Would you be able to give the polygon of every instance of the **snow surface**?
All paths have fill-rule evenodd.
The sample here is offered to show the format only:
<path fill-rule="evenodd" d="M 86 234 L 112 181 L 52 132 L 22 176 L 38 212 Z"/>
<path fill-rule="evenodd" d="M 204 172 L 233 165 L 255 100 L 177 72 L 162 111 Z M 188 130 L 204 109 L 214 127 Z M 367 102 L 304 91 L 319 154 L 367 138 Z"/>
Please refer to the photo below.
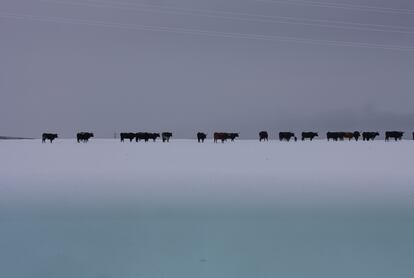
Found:
<path fill-rule="evenodd" d="M 10 140 L 0 142 L 0 277 L 285 277 L 414 277 L 414 174 L 412 161 L 414 150 L 414 141 L 388 142 L 328 142 L 324 140 L 309 142 L 261 142 L 249 140 L 215 144 L 209 141 L 201 145 L 194 140 L 174 140 L 169 143 L 133 143 L 104 139 L 96 139 L 87 144 L 78 144 L 74 140 L 64 139 L 43 145 L 39 140 Z"/>
<path fill-rule="evenodd" d="M 413 166 L 414 141 L 390 142 L 330 142 L 322 141 L 289 143 L 275 141 L 260 143 L 256 141 L 238 141 L 233 143 L 215 144 L 210 141 L 200 144 L 193 140 L 174 140 L 169 143 L 123 143 L 114 140 L 96 139 L 87 144 L 79 144 L 72 140 L 56 140 L 53 144 L 41 144 L 39 140 L 9 141 L 0 141 L 1 160 L 0 164 L 1 198 L 3 202 L 64 202 L 76 204 L 90 204 L 94 202 L 116 202 L 152 205 L 175 204 L 238 205 L 313 204 L 343 201 L 348 204 L 352 202 L 381 202 L 396 201 L 402 203 L 413 202 L 414 184 Z"/>

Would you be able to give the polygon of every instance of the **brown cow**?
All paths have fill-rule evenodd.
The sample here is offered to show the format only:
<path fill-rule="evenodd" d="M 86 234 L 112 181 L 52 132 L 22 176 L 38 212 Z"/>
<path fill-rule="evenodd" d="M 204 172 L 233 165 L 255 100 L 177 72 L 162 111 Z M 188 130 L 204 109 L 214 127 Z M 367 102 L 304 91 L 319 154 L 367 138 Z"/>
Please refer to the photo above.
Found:
<path fill-rule="evenodd" d="M 360 136 L 360 132 L 356 131 L 354 132 L 343 132 L 343 136 L 344 138 L 349 140 L 349 141 L 353 139 L 355 139 L 357 142 Z"/>
<path fill-rule="evenodd" d="M 215 132 L 213 136 L 214 140 L 214 143 L 217 143 L 218 140 L 221 140 L 223 144 L 225 140 L 226 142 L 229 137 L 228 138 L 228 133 L 220 132 Z"/>

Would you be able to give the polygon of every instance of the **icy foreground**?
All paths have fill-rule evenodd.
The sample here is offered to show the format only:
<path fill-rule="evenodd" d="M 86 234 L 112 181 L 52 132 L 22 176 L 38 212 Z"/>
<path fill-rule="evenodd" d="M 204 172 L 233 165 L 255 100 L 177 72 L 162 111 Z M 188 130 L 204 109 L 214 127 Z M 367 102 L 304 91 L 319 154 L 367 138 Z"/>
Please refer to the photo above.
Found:
<path fill-rule="evenodd" d="M 41 144 L 39 140 L 0 141 L 0 273 L 0 277 L 414 277 L 414 177 L 413 164 L 414 142 L 330 142 L 322 141 L 289 143 L 248 141 L 214 144 L 210 141 L 203 144 L 188 140 L 175 140 L 170 143 L 133 143 L 99 139 L 79 145 L 73 140 L 59 140 L 52 144 Z"/>

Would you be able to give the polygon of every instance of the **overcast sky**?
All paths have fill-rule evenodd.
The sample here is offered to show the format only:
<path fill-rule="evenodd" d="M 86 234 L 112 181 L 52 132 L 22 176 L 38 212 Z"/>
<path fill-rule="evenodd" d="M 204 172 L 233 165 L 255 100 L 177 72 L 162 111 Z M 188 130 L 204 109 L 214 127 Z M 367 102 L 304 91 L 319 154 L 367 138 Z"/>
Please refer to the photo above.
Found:
<path fill-rule="evenodd" d="M 0 0 L 0 135 L 39 137 L 43 131 L 57 132 L 67 138 L 82 130 L 93 131 L 99 137 L 112 137 L 114 132 L 151 130 L 158 131 L 173 131 L 176 137 L 193 137 L 196 131 L 239 131 L 242 138 L 256 137 L 258 131 L 265 129 L 274 132 L 282 130 L 376 130 L 395 129 L 414 130 L 414 2 L 409 0 L 204 0 Z"/>

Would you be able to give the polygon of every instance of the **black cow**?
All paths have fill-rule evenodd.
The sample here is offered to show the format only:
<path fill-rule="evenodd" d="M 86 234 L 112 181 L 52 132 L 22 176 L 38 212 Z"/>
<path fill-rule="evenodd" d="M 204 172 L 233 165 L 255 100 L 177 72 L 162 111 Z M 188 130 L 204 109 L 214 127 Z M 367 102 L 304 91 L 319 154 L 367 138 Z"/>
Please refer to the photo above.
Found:
<path fill-rule="evenodd" d="M 49 139 L 50 143 L 53 143 L 53 139 L 54 140 L 59 137 L 58 136 L 56 133 L 43 133 L 42 136 L 42 143 L 45 143 L 47 139 L 48 141 Z"/>
<path fill-rule="evenodd" d="M 363 141 L 368 141 L 373 140 L 371 141 L 375 140 L 376 136 L 379 136 L 379 132 L 363 132 L 362 135 Z"/>
<path fill-rule="evenodd" d="M 172 137 L 172 133 L 170 132 L 163 132 L 161 135 L 163 143 L 164 142 L 169 142 L 170 138 Z"/>
<path fill-rule="evenodd" d="M 132 141 L 135 137 L 135 133 L 128 132 L 128 133 L 126 132 L 124 133 L 120 133 L 120 138 L 121 142 L 124 142 L 124 139 L 129 139 L 131 143 Z"/>
<path fill-rule="evenodd" d="M 353 134 L 355 141 L 358 141 L 361 136 L 361 133 L 358 131 L 354 131 Z"/>
<path fill-rule="evenodd" d="M 294 133 L 290 132 L 279 132 L 279 140 L 282 141 L 284 140 L 289 141 L 292 139 L 290 138 L 294 138 L 295 141 L 298 139 L 296 138 Z"/>
<path fill-rule="evenodd" d="M 140 132 L 139 132 L 135 134 L 136 141 L 145 140 L 143 141 L 148 142 L 150 139 L 154 141 L 155 143 L 156 139 L 156 138 L 160 137 L 160 134 L 158 133 Z"/>
<path fill-rule="evenodd" d="M 42 143 L 44 143 L 47 141 L 45 140 L 50 140 L 50 143 L 52 143 L 54 139 L 55 140 L 57 137 L 58 139 L 58 134 L 48 133 L 43 133 L 42 136 Z"/>
<path fill-rule="evenodd" d="M 89 132 L 80 132 L 78 133 L 77 134 L 77 141 L 78 143 L 83 142 L 85 143 L 89 141 L 90 138 L 94 137 L 94 134 Z"/>
<path fill-rule="evenodd" d="M 200 142 L 204 143 L 205 138 L 206 140 L 207 134 L 200 132 L 197 133 L 197 137 L 199 144 Z"/>
<path fill-rule="evenodd" d="M 345 136 L 345 132 L 327 132 L 327 140 L 329 141 L 331 139 L 335 141 L 341 140 L 342 141 L 343 141 Z"/>
<path fill-rule="evenodd" d="M 268 132 L 266 131 L 263 131 L 259 132 L 259 141 L 268 141 Z"/>
<path fill-rule="evenodd" d="M 304 139 L 309 139 L 311 141 L 316 137 L 318 137 L 318 133 L 316 132 L 302 132 L 302 141 L 306 140 Z"/>
<path fill-rule="evenodd" d="M 237 138 L 239 137 L 239 133 L 229 133 L 228 136 L 228 138 L 232 141 L 236 140 L 234 139 Z"/>
<path fill-rule="evenodd" d="M 148 140 L 148 133 L 142 132 L 137 132 L 139 133 L 135 133 L 135 138 L 136 142 L 141 141 L 139 140 L 143 140 L 147 142 Z"/>
<path fill-rule="evenodd" d="M 385 141 L 389 141 L 390 138 L 394 138 L 395 141 L 400 140 L 401 140 L 404 133 L 405 132 L 397 131 L 386 131 L 385 134 Z"/>
<path fill-rule="evenodd" d="M 159 133 L 148 133 L 148 139 L 154 140 L 152 141 L 155 142 L 158 137 L 159 139 L 160 135 Z"/>

